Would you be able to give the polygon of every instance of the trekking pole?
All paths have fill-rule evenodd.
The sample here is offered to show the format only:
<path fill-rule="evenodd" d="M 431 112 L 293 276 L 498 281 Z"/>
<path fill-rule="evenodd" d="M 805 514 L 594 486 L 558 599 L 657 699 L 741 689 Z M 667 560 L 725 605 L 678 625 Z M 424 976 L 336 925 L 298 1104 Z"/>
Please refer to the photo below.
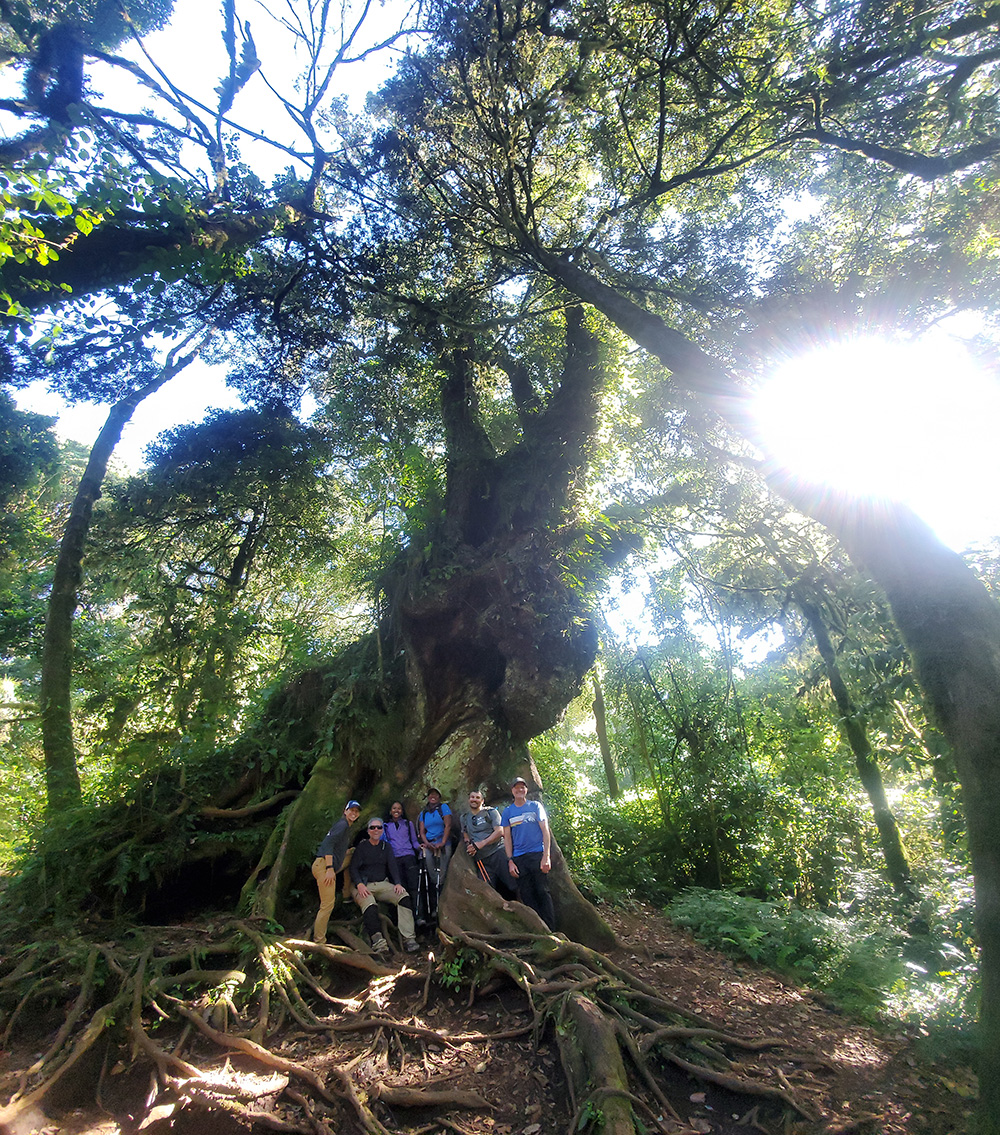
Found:
<path fill-rule="evenodd" d="M 439 902 L 441 873 L 440 868 L 440 854 L 436 850 L 433 857 L 435 867 L 433 916 L 436 921 Z"/>
<path fill-rule="evenodd" d="M 417 900 L 418 912 L 418 917 L 422 924 L 426 924 L 429 920 L 429 881 L 422 851 L 418 861 L 418 896 Z"/>

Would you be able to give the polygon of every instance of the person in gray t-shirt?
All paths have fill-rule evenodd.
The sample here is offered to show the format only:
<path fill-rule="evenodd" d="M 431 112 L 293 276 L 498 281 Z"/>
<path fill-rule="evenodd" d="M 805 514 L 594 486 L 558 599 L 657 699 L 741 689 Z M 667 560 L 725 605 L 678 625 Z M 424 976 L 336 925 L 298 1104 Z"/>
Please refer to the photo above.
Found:
<path fill-rule="evenodd" d="M 473 789 L 469 795 L 469 810 L 460 817 L 462 835 L 467 852 L 474 861 L 481 876 L 496 889 L 505 891 L 512 896 L 516 894 L 516 884 L 510 875 L 504 851 L 502 826 L 499 810 L 484 805 L 484 796 L 481 790 Z"/>

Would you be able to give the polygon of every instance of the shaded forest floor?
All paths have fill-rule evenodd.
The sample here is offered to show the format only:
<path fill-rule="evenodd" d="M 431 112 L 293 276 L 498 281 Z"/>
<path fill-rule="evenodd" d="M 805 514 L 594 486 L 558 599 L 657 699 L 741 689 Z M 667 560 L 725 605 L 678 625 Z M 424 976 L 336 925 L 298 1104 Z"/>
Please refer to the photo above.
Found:
<path fill-rule="evenodd" d="M 821 997 L 758 968 L 699 945 L 651 908 L 603 909 L 621 944 L 610 956 L 709 1026 L 751 1039 L 772 1038 L 777 1044 L 749 1055 L 730 1074 L 781 1083 L 814 1117 L 809 1121 L 773 1100 L 736 1095 L 668 1065 L 658 1071 L 678 1118 L 664 1116 L 664 1129 L 704 1135 L 799 1135 L 880 1132 L 886 1135 L 960 1135 L 967 1130 L 975 1081 L 969 1069 L 923 1059 L 905 1033 L 873 1030 L 836 1010 Z M 271 1052 L 324 1077 L 332 1067 L 348 1065 L 355 1088 L 366 1090 L 373 1110 L 389 1130 L 414 1135 L 546 1135 L 571 1131 L 575 1118 L 553 1037 L 544 1032 L 536 1049 L 530 1030 L 533 1015 L 522 992 L 509 983 L 470 1002 L 467 990 L 452 991 L 429 978 L 436 941 L 412 959 L 398 958 L 398 973 L 371 979 L 332 972 L 329 993 L 353 1000 L 343 1011 L 345 1023 L 375 1016 L 409 1024 L 413 1033 L 369 1026 L 352 1032 L 307 1032 L 292 1023 L 267 1041 Z M 9 1130 L 10 1135 L 127 1135 L 140 1129 L 149 1135 L 232 1135 L 249 1130 L 246 1122 L 217 1110 L 209 1114 L 194 1101 L 156 1092 L 151 1070 L 95 1054 L 55 1086 L 40 1109 L 21 1115 Z M 315 1101 L 303 1107 L 268 1089 L 272 1073 L 237 1052 L 223 1053 L 202 1037 L 187 1041 L 185 1059 L 224 1078 L 260 1081 L 257 1109 L 271 1117 L 252 1128 L 350 1135 L 360 1129 L 352 1115 Z M 0 1104 L 11 1098 L 25 1070 L 46 1046 L 61 1017 L 36 1019 L 0 1055 Z M 454 1095 L 457 1102 L 432 1108 L 373 1102 L 376 1087 L 436 1089 Z M 191 924 L 168 929 L 171 949 L 188 940 L 192 951 L 206 943 L 205 928 Z M 528 1028 L 523 1036 L 499 1040 L 497 1032 Z M 427 1029 L 452 1039 L 439 1044 Z"/>

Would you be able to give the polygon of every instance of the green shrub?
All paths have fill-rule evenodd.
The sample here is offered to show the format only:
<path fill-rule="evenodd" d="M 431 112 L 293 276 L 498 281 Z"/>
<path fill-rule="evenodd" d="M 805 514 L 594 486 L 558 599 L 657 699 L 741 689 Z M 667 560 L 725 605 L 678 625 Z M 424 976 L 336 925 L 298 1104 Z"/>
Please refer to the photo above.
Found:
<path fill-rule="evenodd" d="M 898 943 L 860 924 L 814 911 L 798 909 L 790 904 L 747 899 L 727 892 L 691 888 L 675 898 L 665 910 L 674 923 L 690 930 L 699 942 L 775 969 L 811 986 L 824 990 L 846 1008 L 869 1015 L 883 1008 L 889 992 L 902 977 L 905 969 Z"/>

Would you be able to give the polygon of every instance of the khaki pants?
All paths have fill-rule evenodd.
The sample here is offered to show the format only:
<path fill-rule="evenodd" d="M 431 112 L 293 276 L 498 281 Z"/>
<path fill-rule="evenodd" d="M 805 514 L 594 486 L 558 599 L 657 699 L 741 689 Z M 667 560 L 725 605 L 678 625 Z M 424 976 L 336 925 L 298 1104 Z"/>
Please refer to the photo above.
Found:
<path fill-rule="evenodd" d="M 398 924 L 400 933 L 404 940 L 415 938 L 414 918 L 412 909 L 406 907 L 398 906 L 400 902 L 408 897 L 408 892 L 404 889 L 401 894 L 396 894 L 393 883 L 389 879 L 365 884 L 370 892 L 367 898 L 361 899 L 355 890 L 354 900 L 363 913 L 378 901 L 396 905 L 398 909 Z"/>
<path fill-rule="evenodd" d="M 324 857 L 317 857 L 312 864 L 311 871 L 317 883 L 320 901 L 319 909 L 314 921 L 313 934 L 313 942 L 325 943 L 328 924 L 336 901 L 337 881 L 336 873 L 329 881 L 326 875 L 326 865 Z"/>
<path fill-rule="evenodd" d="M 313 941 L 319 943 L 325 942 L 328 925 L 335 904 L 337 889 L 337 875 L 331 880 L 327 882 L 325 858 L 321 856 L 314 859 L 311 870 L 318 887 L 320 906 L 314 922 L 313 933 Z M 342 866 L 341 885 L 342 890 L 346 877 L 346 870 L 353 855 L 353 847 L 348 851 Z"/>

